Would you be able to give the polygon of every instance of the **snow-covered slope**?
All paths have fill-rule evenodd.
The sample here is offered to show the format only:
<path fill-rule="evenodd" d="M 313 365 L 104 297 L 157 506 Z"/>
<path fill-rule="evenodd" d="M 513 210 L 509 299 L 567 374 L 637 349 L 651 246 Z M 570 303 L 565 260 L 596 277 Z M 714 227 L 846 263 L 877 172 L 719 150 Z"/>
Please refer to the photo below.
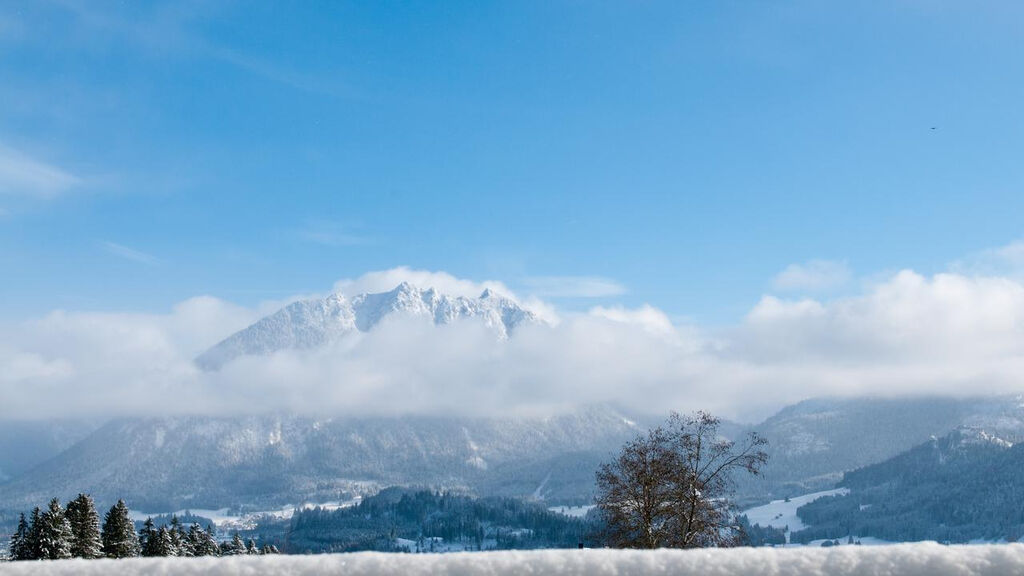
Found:
<path fill-rule="evenodd" d="M 436 324 L 446 324 L 462 319 L 479 318 L 501 338 L 506 338 L 520 324 L 540 322 L 533 312 L 519 306 L 515 301 L 486 289 L 478 298 L 446 295 L 432 289 L 421 289 L 407 283 L 403 283 L 388 292 L 359 294 L 350 300 L 340 293 L 333 294 L 325 298 L 297 301 L 230 336 L 197 357 L 197 364 L 206 369 L 216 369 L 240 356 L 269 354 L 282 349 L 310 349 L 326 344 L 354 331 L 366 332 L 372 329 L 383 319 L 394 314 L 427 318 Z"/>
<path fill-rule="evenodd" d="M 616 411 L 595 407 L 551 418 L 465 418 L 416 416 L 318 419 L 298 416 L 149 418 L 112 421 L 55 458 L 0 486 L 0 510 L 24 510 L 58 496 L 65 500 L 84 490 L 106 504 L 123 497 L 136 509 L 157 510 L 234 506 L 265 507 L 297 502 L 340 500 L 376 486 L 401 485 L 433 486 L 472 490 L 481 494 L 528 496 L 533 494 L 555 504 L 585 500 L 592 495 L 595 468 L 636 431 Z"/>

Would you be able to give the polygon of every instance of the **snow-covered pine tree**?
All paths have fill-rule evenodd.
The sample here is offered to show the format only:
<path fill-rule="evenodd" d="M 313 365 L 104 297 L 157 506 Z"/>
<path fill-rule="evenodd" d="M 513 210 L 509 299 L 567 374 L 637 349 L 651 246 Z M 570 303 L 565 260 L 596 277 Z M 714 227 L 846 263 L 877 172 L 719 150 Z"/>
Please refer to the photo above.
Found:
<path fill-rule="evenodd" d="M 153 548 L 156 553 L 155 556 L 170 557 L 178 556 L 178 552 L 171 535 L 172 531 L 166 526 L 161 526 L 157 531 L 154 540 L 155 544 Z"/>
<path fill-rule="evenodd" d="M 203 555 L 212 556 L 217 556 L 221 555 L 221 549 L 216 539 L 215 530 L 214 526 L 209 523 L 203 533 L 203 543 L 202 545 Z"/>
<path fill-rule="evenodd" d="M 141 555 L 145 557 L 151 557 L 160 556 L 157 549 L 158 544 L 157 537 L 157 531 L 151 517 L 147 517 L 139 534 L 139 539 L 141 550 Z"/>
<path fill-rule="evenodd" d="M 246 544 L 246 554 L 251 555 L 258 555 L 259 551 L 253 538 L 249 538 Z"/>
<path fill-rule="evenodd" d="M 187 549 L 189 553 L 186 555 L 193 556 L 202 556 L 206 555 L 204 547 L 205 539 L 202 528 L 196 523 L 192 523 L 189 528 L 188 532 L 183 539 L 184 545 Z"/>
<path fill-rule="evenodd" d="M 99 518 L 92 498 L 85 494 L 80 494 L 75 499 L 68 503 L 66 513 L 72 532 L 71 551 L 72 557 L 83 558 L 98 558 L 103 557 Z"/>
<path fill-rule="evenodd" d="M 168 531 L 171 541 L 171 545 L 174 552 L 174 556 L 191 556 L 186 547 L 187 541 L 185 532 L 179 518 L 175 515 L 172 516 Z"/>
<path fill-rule="evenodd" d="M 222 555 L 228 556 L 237 555 L 243 555 L 247 553 L 245 545 L 239 534 L 235 532 L 230 542 L 224 542 L 221 546 Z"/>
<path fill-rule="evenodd" d="M 128 508 L 122 499 L 108 511 L 105 517 L 102 534 L 103 553 L 109 558 L 125 558 L 138 556 L 140 552 L 140 543 L 135 531 L 133 522 L 130 517 Z"/>
<path fill-rule="evenodd" d="M 17 527 L 10 540 L 9 555 L 12 561 L 28 560 L 31 559 L 29 545 L 29 526 L 24 513 L 20 514 Z"/>
<path fill-rule="evenodd" d="M 58 498 L 53 498 L 46 511 L 41 514 L 39 518 L 41 525 L 39 533 L 39 543 L 40 559 L 46 559 L 53 560 L 71 558 L 71 542 L 73 537 L 70 525 Z"/>
<path fill-rule="evenodd" d="M 36 560 L 41 559 L 40 539 L 40 535 L 42 528 L 41 511 L 38 506 L 33 509 L 30 517 L 29 532 L 25 548 L 26 560 Z"/>
<path fill-rule="evenodd" d="M 188 533 L 184 531 L 179 537 L 178 556 L 185 557 L 192 557 L 197 555 L 194 547 Z"/>

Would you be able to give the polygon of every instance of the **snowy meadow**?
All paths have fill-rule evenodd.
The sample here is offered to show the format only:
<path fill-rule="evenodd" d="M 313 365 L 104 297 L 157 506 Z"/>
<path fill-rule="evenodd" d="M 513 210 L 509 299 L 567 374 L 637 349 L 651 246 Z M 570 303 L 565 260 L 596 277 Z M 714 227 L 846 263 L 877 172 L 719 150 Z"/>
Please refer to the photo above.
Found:
<path fill-rule="evenodd" d="M 0 564 L 0 573 L 7 575 L 88 576 L 132 574 L 163 575 L 283 575 L 410 576 L 447 574 L 455 576 L 532 574 L 604 576 L 651 575 L 693 575 L 714 576 L 759 574 L 777 576 L 871 576 L 876 575 L 943 576 L 1007 575 L 1024 573 L 1024 545 L 944 546 L 931 542 L 882 547 L 845 546 L 830 548 L 777 549 L 765 548 L 637 551 L 617 550 L 558 550 L 409 555 L 366 552 L 361 553 L 305 556 L 242 556 L 226 558 L 190 558 L 186 559 L 140 558 L 121 560 L 69 560 Z"/>

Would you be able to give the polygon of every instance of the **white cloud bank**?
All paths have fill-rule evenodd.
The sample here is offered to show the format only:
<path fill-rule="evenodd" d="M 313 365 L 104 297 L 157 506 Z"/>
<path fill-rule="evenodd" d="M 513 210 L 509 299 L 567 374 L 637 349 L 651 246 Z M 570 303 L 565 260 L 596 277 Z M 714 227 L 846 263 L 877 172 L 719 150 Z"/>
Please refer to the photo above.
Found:
<path fill-rule="evenodd" d="M 556 576 L 626 576 L 655 575 L 734 576 L 760 574 L 776 576 L 999 576 L 1024 573 L 1024 545 L 944 546 L 934 543 L 916 543 L 882 547 L 844 546 L 829 548 L 780 549 L 760 548 L 636 551 L 614 550 L 565 550 L 513 551 L 415 555 L 366 552 L 347 554 L 300 556 L 247 556 L 216 558 L 143 558 L 127 560 L 73 560 L 11 563 L 4 566 L 4 574 L 34 576 L 147 574 L 206 575 L 228 576 L 253 574 L 295 576 L 333 574 L 352 576 L 422 576 L 444 574 L 455 576 L 541 574 Z"/>
<path fill-rule="evenodd" d="M 239 359 L 213 374 L 196 369 L 191 360 L 203 350 L 266 313 L 265 307 L 248 309 L 206 296 L 187 300 L 167 314 L 115 314 L 57 311 L 40 318 L 0 328 L 0 418 L 87 414 L 243 413 L 276 410 L 323 413 L 538 414 L 604 401 L 645 414 L 704 408 L 728 417 L 759 417 L 787 403 L 814 396 L 1019 393 L 1024 386 L 1024 283 L 1007 277 L 945 273 L 927 277 L 907 269 L 868 286 L 858 295 L 830 300 L 762 298 L 739 324 L 715 331 L 674 323 L 657 308 L 594 307 L 589 313 L 557 315 L 541 302 L 526 302 L 558 320 L 550 325 L 521 327 L 508 341 L 497 341 L 483 325 L 470 321 L 440 327 L 411 318 L 391 318 L 367 334 L 356 334 L 326 348 Z M 345 294 L 389 290 L 402 281 L 473 297 L 486 288 L 511 294 L 500 282 L 473 282 L 445 273 L 396 268 L 337 283 Z"/>

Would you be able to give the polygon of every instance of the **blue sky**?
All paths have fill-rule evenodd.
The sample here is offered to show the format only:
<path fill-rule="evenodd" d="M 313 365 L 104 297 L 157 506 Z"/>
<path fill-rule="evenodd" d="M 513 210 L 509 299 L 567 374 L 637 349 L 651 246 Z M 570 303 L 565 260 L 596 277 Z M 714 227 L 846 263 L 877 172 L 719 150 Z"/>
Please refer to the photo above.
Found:
<path fill-rule="evenodd" d="M 816 259 L 843 262 L 858 276 L 904 268 L 935 273 L 960 257 L 1019 239 L 1024 208 L 1024 79 L 1019 34 L 1024 8 L 1017 3 L 891 2 L 689 2 L 203 3 L 40 2 L 0 2 L 0 317 L 25 317 L 55 308 L 159 311 L 193 295 L 208 294 L 244 304 L 330 288 L 334 280 L 401 265 L 530 287 L 546 277 L 597 277 L 622 286 L 599 299 L 633 306 L 646 302 L 673 314 L 716 324 L 743 316 L 787 266 Z M 567 307 L 589 306 L 594 299 L 554 298 Z"/>

